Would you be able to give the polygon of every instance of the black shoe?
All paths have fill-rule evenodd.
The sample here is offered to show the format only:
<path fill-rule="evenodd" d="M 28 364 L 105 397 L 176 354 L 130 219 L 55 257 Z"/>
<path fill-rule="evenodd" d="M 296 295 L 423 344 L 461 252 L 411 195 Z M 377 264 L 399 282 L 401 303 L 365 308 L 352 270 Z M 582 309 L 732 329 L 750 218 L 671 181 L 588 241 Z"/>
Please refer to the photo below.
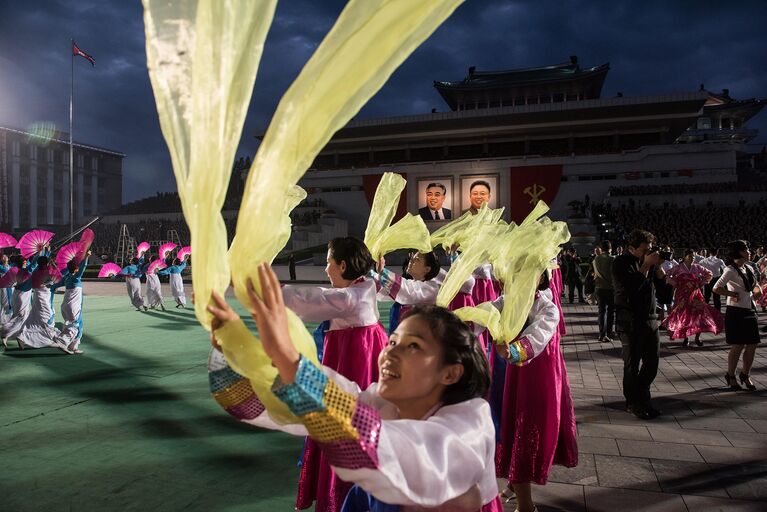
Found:
<path fill-rule="evenodd" d="M 600 340 L 604 343 L 613 343 L 614 341 L 611 337 L 605 336 Z"/>
<path fill-rule="evenodd" d="M 682 348 L 688 348 L 689 344 L 689 342 L 688 338 L 684 338 L 684 339 L 681 345 Z"/>
<path fill-rule="evenodd" d="M 756 386 L 754 385 L 750 379 L 749 375 L 746 374 L 742 372 L 740 372 L 739 377 L 740 382 L 744 385 L 745 385 L 747 389 L 752 391 L 756 390 Z"/>
<path fill-rule="evenodd" d="M 695 339 L 695 343 L 698 347 L 702 347 L 703 346 L 703 342 L 698 338 Z"/>
<path fill-rule="evenodd" d="M 638 418 L 646 420 L 656 418 L 650 411 L 643 407 L 638 405 L 632 405 L 627 407 L 627 412 L 631 413 Z"/>
<path fill-rule="evenodd" d="M 725 380 L 728 387 L 734 390 L 738 390 L 742 389 L 740 385 L 739 385 L 735 376 L 728 373 L 726 373 L 725 376 Z"/>
<path fill-rule="evenodd" d="M 652 418 L 655 418 L 661 415 L 662 415 L 662 411 L 653 407 L 652 405 L 646 405 L 645 408 Z"/>

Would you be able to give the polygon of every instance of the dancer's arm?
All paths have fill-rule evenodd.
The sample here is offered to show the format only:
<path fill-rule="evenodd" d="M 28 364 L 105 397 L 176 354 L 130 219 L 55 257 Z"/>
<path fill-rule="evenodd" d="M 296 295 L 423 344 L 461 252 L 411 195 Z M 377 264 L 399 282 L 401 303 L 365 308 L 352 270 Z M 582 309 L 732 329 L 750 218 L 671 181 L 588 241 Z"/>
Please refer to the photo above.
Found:
<path fill-rule="evenodd" d="M 302 320 L 312 322 L 320 322 L 326 320 L 346 316 L 356 305 L 357 298 L 349 288 L 332 288 L 285 285 L 282 289 L 282 295 L 286 306 L 294 311 Z"/>
<path fill-rule="evenodd" d="M 405 305 L 430 304 L 435 304 L 439 288 L 437 284 L 431 280 L 427 281 L 419 281 L 411 279 L 403 279 L 401 275 L 387 269 L 383 268 L 379 274 L 378 281 L 381 286 L 379 293 L 389 297 L 399 303 Z"/>
<path fill-rule="evenodd" d="M 560 319 L 559 311 L 554 302 L 541 294 L 534 302 L 530 315 L 533 319 L 527 327 L 508 347 L 509 354 L 506 358 L 508 362 L 520 366 L 525 365 L 544 351 L 556 332 Z"/>

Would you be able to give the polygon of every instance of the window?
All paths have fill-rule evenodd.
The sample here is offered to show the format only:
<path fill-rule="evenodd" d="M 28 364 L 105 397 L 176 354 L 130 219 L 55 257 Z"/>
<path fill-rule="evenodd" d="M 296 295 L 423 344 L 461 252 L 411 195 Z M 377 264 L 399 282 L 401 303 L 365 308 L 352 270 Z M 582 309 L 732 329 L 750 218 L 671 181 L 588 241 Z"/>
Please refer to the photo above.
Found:
<path fill-rule="evenodd" d="M 711 119 L 707 117 L 702 117 L 697 119 L 697 129 L 702 130 L 707 130 L 711 129 Z"/>

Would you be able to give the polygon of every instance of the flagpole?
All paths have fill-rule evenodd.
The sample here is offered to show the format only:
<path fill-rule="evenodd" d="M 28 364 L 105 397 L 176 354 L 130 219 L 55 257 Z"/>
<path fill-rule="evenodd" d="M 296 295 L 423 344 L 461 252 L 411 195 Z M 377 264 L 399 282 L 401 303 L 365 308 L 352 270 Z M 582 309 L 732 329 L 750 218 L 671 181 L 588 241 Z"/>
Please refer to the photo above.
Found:
<path fill-rule="evenodd" d="M 70 148 L 69 155 L 69 182 L 70 186 L 69 195 L 69 216 L 70 232 L 73 231 L 74 218 L 73 201 L 73 191 L 74 187 L 73 178 L 74 175 L 73 170 L 74 161 L 73 156 L 73 119 L 74 85 L 74 42 L 71 38 L 69 51 L 71 60 L 71 82 L 70 95 L 69 118 L 69 144 Z"/>

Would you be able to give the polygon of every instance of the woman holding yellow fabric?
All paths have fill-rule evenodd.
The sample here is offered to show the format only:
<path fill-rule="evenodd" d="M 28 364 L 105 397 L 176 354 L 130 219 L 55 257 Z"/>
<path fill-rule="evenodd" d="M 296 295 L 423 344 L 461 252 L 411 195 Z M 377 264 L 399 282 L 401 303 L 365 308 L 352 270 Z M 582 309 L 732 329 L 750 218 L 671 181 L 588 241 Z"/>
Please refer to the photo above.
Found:
<path fill-rule="evenodd" d="M 381 379 L 364 390 L 327 367 L 317 367 L 297 352 L 288 333 L 285 306 L 281 300 L 277 278 L 268 266 L 262 265 L 259 270 L 263 301 L 252 292 L 252 314 L 257 323 L 264 350 L 280 374 L 271 387 L 277 397 L 291 409 L 300 422 L 277 426 L 254 394 L 241 392 L 249 382 L 231 370 L 217 349 L 212 352 L 209 362 L 211 388 L 217 401 L 231 413 L 239 418 L 240 403 L 251 403 L 248 423 L 297 435 L 309 435 L 323 451 L 339 476 L 356 485 L 348 496 L 340 496 L 339 509 L 345 512 L 368 511 L 421 510 L 501 512 L 494 467 L 495 442 L 488 404 L 483 397 L 489 383 L 487 362 L 480 346 L 468 327 L 445 308 L 417 305 L 399 325 L 378 359 Z M 208 310 L 215 316 L 214 331 L 239 318 L 220 296 L 215 294 Z"/>
<path fill-rule="evenodd" d="M 374 263 L 369 251 L 363 242 L 353 237 L 333 239 L 328 245 L 326 272 L 333 288 L 297 286 L 287 285 L 282 288 L 285 305 L 291 309 L 305 322 L 319 322 L 330 319 L 330 326 L 325 336 L 322 364 L 365 389 L 379 378 L 377 362 L 379 354 L 387 342 L 387 333 L 381 324 L 377 305 L 375 280 L 367 277 Z M 338 479 L 331 469 L 326 457 L 313 440 L 308 438 L 304 453 L 296 505 L 297 509 L 307 509 L 316 500 L 316 511 L 337 512 L 351 485 Z"/>

